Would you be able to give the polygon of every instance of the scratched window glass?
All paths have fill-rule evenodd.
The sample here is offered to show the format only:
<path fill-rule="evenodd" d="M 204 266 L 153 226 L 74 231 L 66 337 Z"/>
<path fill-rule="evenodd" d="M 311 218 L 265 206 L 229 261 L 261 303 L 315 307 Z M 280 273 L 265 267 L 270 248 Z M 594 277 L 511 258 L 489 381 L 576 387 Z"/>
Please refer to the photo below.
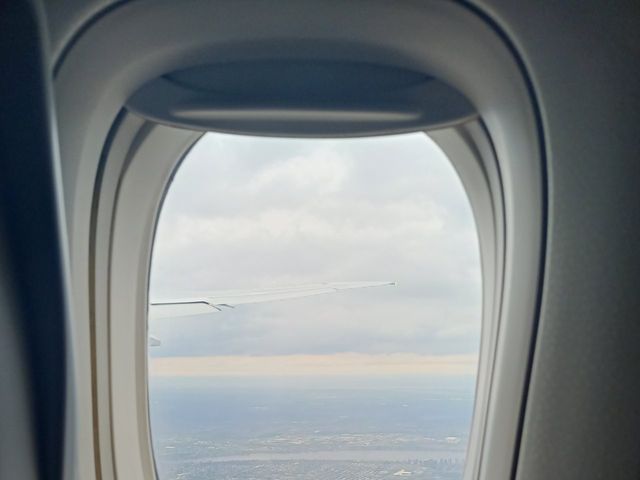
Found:
<path fill-rule="evenodd" d="M 265 138 L 207 133 L 193 147 L 177 169 L 160 212 L 153 249 L 149 297 L 149 394 L 152 440 L 159 480 L 182 479 L 392 479 L 405 476 L 422 479 L 462 479 L 470 432 L 481 325 L 481 275 L 477 233 L 468 199 L 450 160 L 429 137 L 421 133 L 350 139 L 303 139 Z"/>

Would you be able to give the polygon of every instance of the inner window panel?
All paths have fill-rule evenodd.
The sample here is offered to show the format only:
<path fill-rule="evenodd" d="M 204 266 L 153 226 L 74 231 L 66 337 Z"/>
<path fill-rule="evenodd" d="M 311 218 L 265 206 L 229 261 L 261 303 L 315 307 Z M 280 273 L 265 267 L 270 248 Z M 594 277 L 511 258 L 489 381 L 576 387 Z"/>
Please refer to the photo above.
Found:
<path fill-rule="evenodd" d="M 406 477 L 426 479 L 462 479 L 473 407 L 481 322 L 481 271 L 477 235 L 469 202 L 450 160 L 424 132 L 354 139 L 298 139 L 255 137 L 210 133 L 203 135 L 180 164 L 168 190 L 159 217 L 153 249 L 149 297 L 149 399 L 153 445 L 158 479 L 383 479 Z"/>

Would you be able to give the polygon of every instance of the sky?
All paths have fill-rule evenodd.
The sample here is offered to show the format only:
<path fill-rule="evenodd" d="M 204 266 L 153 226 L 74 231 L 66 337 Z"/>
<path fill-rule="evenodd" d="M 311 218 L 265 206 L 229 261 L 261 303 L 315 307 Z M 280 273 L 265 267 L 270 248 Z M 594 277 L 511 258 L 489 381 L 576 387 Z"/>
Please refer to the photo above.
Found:
<path fill-rule="evenodd" d="M 299 285 L 322 282 L 369 281 L 397 281 L 397 286 L 352 290 L 306 298 L 243 306 L 210 315 L 155 320 L 148 326 L 151 333 L 162 340 L 162 346 L 150 349 L 152 375 L 173 375 L 272 372 L 369 372 L 376 371 L 473 372 L 479 345 L 481 310 L 480 262 L 474 222 L 468 200 L 451 163 L 433 141 L 421 133 L 357 139 L 279 139 L 208 133 L 195 145 L 179 167 L 164 200 L 154 242 L 149 298 L 156 299 L 198 295 L 217 290 Z"/>

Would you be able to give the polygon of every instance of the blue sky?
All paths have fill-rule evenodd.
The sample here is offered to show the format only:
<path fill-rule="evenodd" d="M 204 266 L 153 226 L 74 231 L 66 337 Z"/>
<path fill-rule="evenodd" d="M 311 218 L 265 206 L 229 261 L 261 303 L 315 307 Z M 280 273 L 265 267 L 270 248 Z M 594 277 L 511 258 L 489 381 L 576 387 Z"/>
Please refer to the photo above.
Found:
<path fill-rule="evenodd" d="M 398 287 L 381 287 L 242 307 L 208 316 L 157 320 L 150 325 L 151 332 L 162 339 L 163 345 L 151 351 L 152 357 L 263 357 L 336 355 L 340 358 L 399 355 L 444 356 L 474 356 L 478 349 L 480 322 L 480 260 L 471 209 L 454 169 L 440 149 L 426 135 L 418 133 L 363 139 L 286 139 L 246 137 L 209 133 L 197 143 L 181 165 L 166 196 L 157 231 L 152 264 L 150 296 L 156 298 L 198 294 L 213 290 L 294 285 L 331 281 L 396 280 Z"/>

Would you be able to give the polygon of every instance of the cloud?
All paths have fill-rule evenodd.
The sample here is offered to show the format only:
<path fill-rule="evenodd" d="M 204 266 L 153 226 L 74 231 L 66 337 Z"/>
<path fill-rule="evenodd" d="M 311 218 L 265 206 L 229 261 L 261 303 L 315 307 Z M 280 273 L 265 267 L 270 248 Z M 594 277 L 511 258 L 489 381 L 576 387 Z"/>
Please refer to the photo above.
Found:
<path fill-rule="evenodd" d="M 246 306 L 206 317 L 157 320 L 149 328 L 163 340 L 163 346 L 152 350 L 152 356 L 269 355 L 338 354 L 342 353 L 443 355 L 472 354 L 478 351 L 480 323 L 480 267 L 477 240 L 470 207 L 458 178 L 445 155 L 423 133 L 366 139 L 297 140 L 206 134 L 183 162 L 168 192 L 160 218 L 154 247 L 150 294 L 154 297 L 171 297 L 222 289 L 293 285 L 327 281 L 398 280 L 398 288 L 348 292 L 283 302 Z"/>

